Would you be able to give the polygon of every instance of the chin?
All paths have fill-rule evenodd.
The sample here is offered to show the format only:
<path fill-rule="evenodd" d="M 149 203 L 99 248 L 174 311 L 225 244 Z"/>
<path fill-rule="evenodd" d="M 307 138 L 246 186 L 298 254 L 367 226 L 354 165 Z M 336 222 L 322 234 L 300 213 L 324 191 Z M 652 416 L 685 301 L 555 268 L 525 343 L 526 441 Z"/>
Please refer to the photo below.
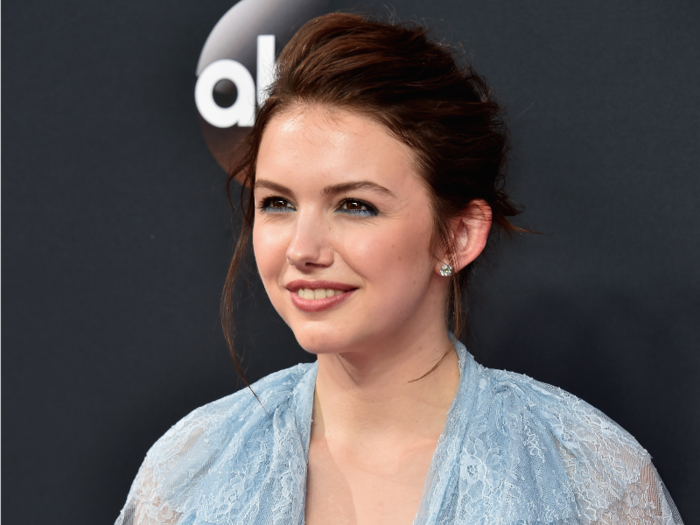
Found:
<path fill-rule="evenodd" d="M 303 328 L 305 329 L 293 330 L 297 341 L 304 350 L 312 354 L 326 354 L 343 352 L 347 347 L 345 339 L 335 331 L 324 329 L 313 329 Z"/>
<path fill-rule="evenodd" d="M 341 353 L 349 350 L 353 345 L 353 341 L 356 337 L 350 337 L 342 330 L 335 326 L 321 322 L 309 322 L 290 326 L 299 345 L 306 351 L 312 354 L 324 354 Z"/>

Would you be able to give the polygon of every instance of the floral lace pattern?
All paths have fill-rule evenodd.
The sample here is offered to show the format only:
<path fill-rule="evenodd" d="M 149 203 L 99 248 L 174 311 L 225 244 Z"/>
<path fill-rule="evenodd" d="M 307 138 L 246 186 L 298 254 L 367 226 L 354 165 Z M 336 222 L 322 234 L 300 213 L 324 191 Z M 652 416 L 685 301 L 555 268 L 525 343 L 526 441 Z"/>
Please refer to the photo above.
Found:
<path fill-rule="evenodd" d="M 567 392 L 519 374 L 485 368 L 476 363 L 462 344 L 455 342 L 462 377 L 432 461 L 414 525 L 460 524 L 655 525 L 682 525 L 681 517 L 651 462 L 650 456 L 629 434 L 595 408 Z M 299 365 L 271 375 L 252 385 L 263 405 L 246 389 L 198 409 L 176 424 L 151 448 L 133 484 L 116 525 L 222 525 L 227 524 L 274 525 L 303 524 L 310 425 L 317 365 Z"/>

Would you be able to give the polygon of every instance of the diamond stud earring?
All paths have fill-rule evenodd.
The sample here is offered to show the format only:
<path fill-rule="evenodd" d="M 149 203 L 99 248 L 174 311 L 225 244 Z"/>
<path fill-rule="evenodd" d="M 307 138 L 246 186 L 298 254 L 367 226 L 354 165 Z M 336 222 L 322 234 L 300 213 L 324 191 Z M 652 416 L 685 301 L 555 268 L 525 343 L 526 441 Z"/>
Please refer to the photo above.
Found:
<path fill-rule="evenodd" d="M 447 277 L 453 274 L 453 268 L 452 266 L 448 264 L 444 264 L 440 269 L 440 273 L 443 277 Z"/>

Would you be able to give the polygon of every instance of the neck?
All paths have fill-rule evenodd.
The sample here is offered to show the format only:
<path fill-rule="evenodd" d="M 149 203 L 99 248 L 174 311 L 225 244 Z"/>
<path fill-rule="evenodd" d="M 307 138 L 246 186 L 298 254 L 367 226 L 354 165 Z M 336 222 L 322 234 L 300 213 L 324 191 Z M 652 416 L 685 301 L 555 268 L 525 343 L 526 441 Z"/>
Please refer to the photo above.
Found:
<path fill-rule="evenodd" d="M 356 443 L 365 446 L 371 443 L 406 441 L 421 439 L 437 440 L 442 430 L 447 413 L 456 392 L 459 379 L 458 358 L 443 326 L 439 326 L 437 330 L 425 330 L 417 337 L 415 332 L 400 336 L 393 336 L 390 341 L 377 342 L 364 352 L 337 354 L 322 354 L 318 356 L 319 369 L 316 384 L 312 430 L 312 439 L 326 438 L 340 441 L 350 445 Z"/>

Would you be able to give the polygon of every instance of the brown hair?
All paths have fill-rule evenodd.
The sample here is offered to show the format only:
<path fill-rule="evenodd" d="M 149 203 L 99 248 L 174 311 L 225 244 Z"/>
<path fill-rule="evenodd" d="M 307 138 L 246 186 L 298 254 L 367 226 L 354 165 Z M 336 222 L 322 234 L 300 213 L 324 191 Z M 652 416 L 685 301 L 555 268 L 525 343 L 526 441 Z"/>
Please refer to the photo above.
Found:
<path fill-rule="evenodd" d="M 449 47 L 428 39 L 425 28 L 385 23 L 352 14 L 329 14 L 310 21 L 300 29 L 281 53 L 277 62 L 276 79 L 265 102 L 258 112 L 254 126 L 242 145 L 242 156 L 229 176 L 229 200 L 232 180 L 237 179 L 246 189 L 241 194 L 241 208 L 244 214 L 242 229 L 228 273 L 222 301 L 222 322 L 236 366 L 240 369 L 233 350 L 232 299 L 237 271 L 249 242 L 255 211 L 252 188 L 255 181 L 257 156 L 265 128 L 274 116 L 295 105 L 316 104 L 359 112 L 383 124 L 389 132 L 414 150 L 418 169 L 431 193 L 435 225 L 434 246 L 442 245 L 450 252 L 449 223 L 475 199 L 483 199 L 491 208 L 496 232 L 518 230 L 506 218 L 520 213 L 504 192 L 506 156 L 509 145 L 508 132 L 502 118 L 502 108 L 493 100 L 488 85 L 471 67 L 459 68 Z M 453 332 L 458 337 L 464 326 L 463 295 L 470 271 L 468 266 L 453 275 L 447 311 Z"/>

